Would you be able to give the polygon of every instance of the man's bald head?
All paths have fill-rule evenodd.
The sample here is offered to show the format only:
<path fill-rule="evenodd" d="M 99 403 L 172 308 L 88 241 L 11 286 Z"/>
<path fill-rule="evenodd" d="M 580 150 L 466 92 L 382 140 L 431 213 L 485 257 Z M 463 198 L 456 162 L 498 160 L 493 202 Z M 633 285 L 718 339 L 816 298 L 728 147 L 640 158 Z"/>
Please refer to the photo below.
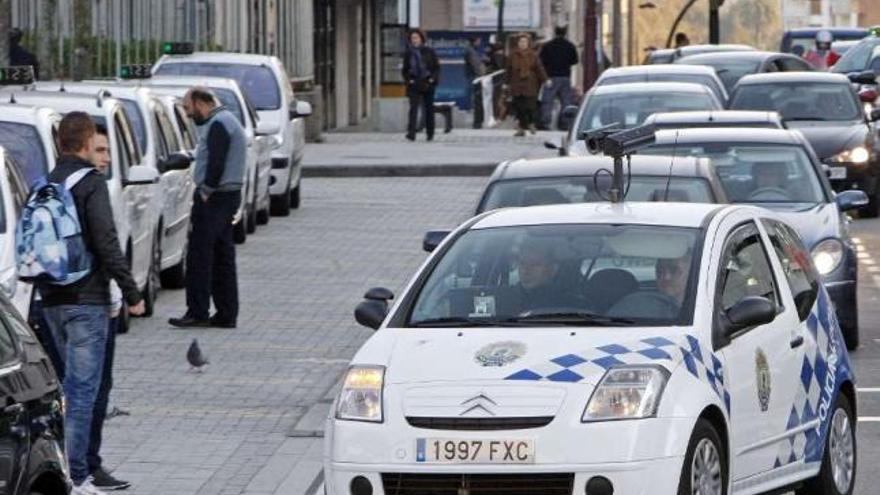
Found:
<path fill-rule="evenodd" d="M 201 124 L 205 122 L 212 111 L 216 108 L 217 104 L 216 100 L 212 92 L 206 88 L 197 86 L 188 90 L 183 100 L 183 105 L 186 112 L 197 124 Z"/>

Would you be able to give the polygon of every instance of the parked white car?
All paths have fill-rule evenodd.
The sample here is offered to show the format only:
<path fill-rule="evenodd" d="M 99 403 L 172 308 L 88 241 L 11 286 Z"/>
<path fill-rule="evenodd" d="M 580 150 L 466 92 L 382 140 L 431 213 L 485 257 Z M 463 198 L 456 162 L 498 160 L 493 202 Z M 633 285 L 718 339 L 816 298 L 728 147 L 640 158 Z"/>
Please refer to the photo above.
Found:
<path fill-rule="evenodd" d="M 312 106 L 307 102 L 296 99 L 289 78 L 281 61 L 276 56 L 222 52 L 195 52 L 197 53 L 164 55 L 154 66 L 153 75 L 172 76 L 209 76 L 235 79 L 260 118 L 256 130 L 259 135 L 276 136 L 281 144 L 272 154 L 272 179 L 271 189 L 273 214 L 285 216 L 289 214 L 291 207 L 298 208 L 300 203 L 301 161 L 305 146 L 305 127 L 304 118 L 312 114 Z"/>
<path fill-rule="evenodd" d="M 153 77 L 155 78 L 133 81 L 128 84 L 149 88 L 155 93 L 182 98 L 188 90 L 195 86 L 202 86 L 211 90 L 222 104 L 236 116 L 243 125 L 248 143 L 246 173 L 242 194 L 243 200 L 239 212 L 236 216 L 234 236 L 237 243 L 245 243 L 247 235 L 255 231 L 257 224 L 264 224 L 269 221 L 270 203 L 271 157 L 272 150 L 281 143 L 276 137 L 258 135 L 256 129 L 258 118 L 237 83 L 233 79 L 209 77 Z"/>
<path fill-rule="evenodd" d="M 20 282 L 17 275 L 16 254 L 16 240 L 15 231 L 22 207 L 27 201 L 29 193 L 29 188 L 18 167 L 14 162 L 13 154 L 0 145 L 0 163 L 3 167 L 3 173 L 0 173 L 0 227 L 0 292 L 10 300 L 21 315 L 27 318 L 30 308 L 33 285 L 29 283 Z"/>
<path fill-rule="evenodd" d="M 115 225 L 123 252 L 128 257 L 135 282 L 143 294 L 147 309 L 146 316 L 152 314 L 160 282 L 160 260 L 158 223 L 159 211 L 155 206 L 161 197 L 160 176 L 156 169 L 142 164 L 142 158 L 128 117 L 120 101 L 100 94 L 92 96 L 63 92 L 26 91 L 13 93 L 18 105 L 42 106 L 50 108 L 62 115 L 72 111 L 82 111 L 90 114 L 97 124 L 107 130 L 111 151 L 112 164 L 106 176 Z M 10 94 L 7 87 L 2 94 Z"/>
<path fill-rule="evenodd" d="M 155 169 L 160 173 L 161 195 L 157 196 L 158 202 L 153 205 L 159 213 L 156 222 L 156 231 L 160 233 L 158 246 L 160 265 L 160 276 L 162 285 L 169 288 L 182 288 L 185 282 L 185 256 L 187 249 L 190 217 L 194 186 L 191 167 L 185 165 L 192 161 L 192 156 L 177 137 L 174 121 L 177 117 L 169 113 L 165 103 L 149 89 L 115 83 L 111 81 L 79 83 L 51 81 L 35 83 L 35 89 L 42 91 L 61 91 L 96 95 L 100 92 L 119 101 L 125 110 L 133 129 L 135 138 L 142 156 L 141 164 Z"/>

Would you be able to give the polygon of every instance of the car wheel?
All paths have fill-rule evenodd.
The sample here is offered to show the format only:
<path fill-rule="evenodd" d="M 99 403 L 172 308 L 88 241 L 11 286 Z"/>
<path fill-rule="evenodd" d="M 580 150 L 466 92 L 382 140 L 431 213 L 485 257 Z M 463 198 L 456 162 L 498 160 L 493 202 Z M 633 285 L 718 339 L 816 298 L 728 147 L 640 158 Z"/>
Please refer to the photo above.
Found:
<path fill-rule="evenodd" d="M 271 196 L 270 203 L 270 210 L 272 215 L 279 216 L 289 216 L 291 208 L 291 197 L 290 184 L 288 183 L 286 190 L 281 195 Z"/>
<path fill-rule="evenodd" d="M 268 209 L 262 209 L 257 211 L 256 218 L 256 223 L 259 225 L 265 225 L 269 223 L 270 217 L 270 213 Z"/>
<path fill-rule="evenodd" d="M 292 208 L 297 209 L 300 207 L 301 199 L 301 181 L 297 185 L 291 192 L 291 204 Z"/>
<path fill-rule="evenodd" d="M 155 307 L 155 303 L 158 296 L 158 290 L 161 284 L 160 270 L 161 262 L 161 245 L 158 231 L 154 237 L 151 255 L 151 263 L 148 277 L 148 281 L 144 296 L 145 307 L 144 316 L 148 317 L 153 315 Z"/>
<path fill-rule="evenodd" d="M 843 394 L 839 394 L 833 412 L 830 416 L 830 423 L 820 470 L 817 476 L 805 482 L 804 486 L 796 491 L 797 495 L 851 495 L 854 489 L 857 464 L 857 454 L 854 415 L 849 401 Z"/>
<path fill-rule="evenodd" d="M 678 491 L 678 495 L 723 495 L 727 493 L 727 475 L 728 471 L 726 455 L 719 434 L 708 420 L 700 418 L 697 422 L 690 439 L 684 460 Z"/>
<path fill-rule="evenodd" d="M 182 251 L 180 262 L 162 271 L 160 275 L 161 279 L 161 287 L 169 289 L 179 289 L 185 287 L 186 271 L 186 260 L 188 249 L 188 241 L 185 241 Z"/>

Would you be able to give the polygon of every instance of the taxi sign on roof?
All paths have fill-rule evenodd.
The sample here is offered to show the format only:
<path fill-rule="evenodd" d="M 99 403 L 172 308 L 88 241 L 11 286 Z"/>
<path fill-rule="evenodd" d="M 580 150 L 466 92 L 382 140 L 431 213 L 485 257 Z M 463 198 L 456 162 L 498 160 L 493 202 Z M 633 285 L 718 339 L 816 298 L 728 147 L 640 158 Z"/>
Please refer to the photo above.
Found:
<path fill-rule="evenodd" d="M 164 42 L 162 46 L 162 53 L 167 55 L 190 54 L 194 53 L 194 44 L 190 42 Z"/>
<path fill-rule="evenodd" d="M 123 65 L 120 69 L 120 78 L 125 79 L 146 79 L 151 77 L 152 64 L 133 64 L 131 65 Z"/>
<path fill-rule="evenodd" d="M 10 66 L 8 67 L 0 67 L 0 85 L 24 85 L 31 84 L 35 81 L 34 70 L 32 66 Z"/>

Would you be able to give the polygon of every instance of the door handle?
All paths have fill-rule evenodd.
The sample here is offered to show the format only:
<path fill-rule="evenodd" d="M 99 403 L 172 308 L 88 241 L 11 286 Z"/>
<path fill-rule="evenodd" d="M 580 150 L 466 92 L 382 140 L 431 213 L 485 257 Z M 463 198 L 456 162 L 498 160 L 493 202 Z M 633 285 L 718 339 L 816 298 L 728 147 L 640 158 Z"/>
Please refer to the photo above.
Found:
<path fill-rule="evenodd" d="M 794 349 L 801 346 L 804 342 L 804 337 L 801 335 L 799 335 L 795 337 L 790 341 L 790 346 L 793 350 Z"/>

